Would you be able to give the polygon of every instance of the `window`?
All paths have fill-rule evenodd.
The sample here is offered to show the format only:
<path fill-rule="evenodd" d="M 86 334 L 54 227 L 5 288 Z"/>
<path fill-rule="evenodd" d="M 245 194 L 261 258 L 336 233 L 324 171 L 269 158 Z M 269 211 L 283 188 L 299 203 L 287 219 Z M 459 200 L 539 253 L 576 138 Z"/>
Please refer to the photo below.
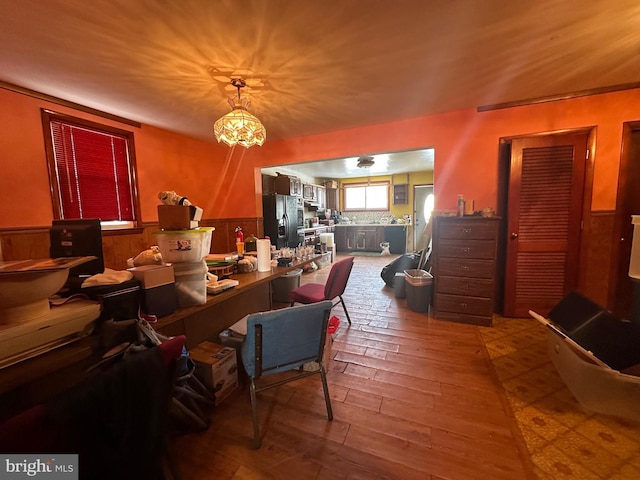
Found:
<path fill-rule="evenodd" d="M 43 110 L 42 115 L 45 140 L 53 202 L 54 218 L 59 219 L 92 218 L 100 218 L 105 228 L 114 228 L 133 227 L 138 217 L 138 205 L 136 191 L 133 146 L 133 133 L 80 119 Z"/>
<path fill-rule="evenodd" d="M 389 183 L 376 183 L 374 184 L 359 184 L 345 185 L 344 189 L 345 205 L 345 210 L 389 210 Z"/>

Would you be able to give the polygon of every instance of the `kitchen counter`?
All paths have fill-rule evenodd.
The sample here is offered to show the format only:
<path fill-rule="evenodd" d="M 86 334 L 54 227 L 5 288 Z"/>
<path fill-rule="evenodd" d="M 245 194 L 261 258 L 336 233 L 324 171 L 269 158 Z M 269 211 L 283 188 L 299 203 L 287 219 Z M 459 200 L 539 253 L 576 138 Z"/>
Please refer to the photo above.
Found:
<path fill-rule="evenodd" d="M 365 227 L 370 226 L 395 227 L 405 227 L 410 226 L 413 224 L 402 223 L 404 224 L 397 223 L 393 224 L 389 223 L 388 224 L 380 223 L 340 223 L 333 226 L 338 227 L 357 227 L 361 226 Z"/>
<path fill-rule="evenodd" d="M 402 254 L 407 252 L 407 229 L 412 226 L 408 224 L 357 223 L 342 223 L 336 225 L 335 234 L 337 251 L 343 253 L 358 251 L 381 252 L 382 250 L 381 244 L 388 241 L 390 248 L 390 253 L 395 254 Z"/>
<path fill-rule="evenodd" d="M 307 228 L 298 227 L 298 231 L 301 231 L 305 233 L 312 233 L 318 230 L 324 231 L 329 229 L 336 225 L 331 226 L 327 225 L 318 225 L 318 226 Z"/>

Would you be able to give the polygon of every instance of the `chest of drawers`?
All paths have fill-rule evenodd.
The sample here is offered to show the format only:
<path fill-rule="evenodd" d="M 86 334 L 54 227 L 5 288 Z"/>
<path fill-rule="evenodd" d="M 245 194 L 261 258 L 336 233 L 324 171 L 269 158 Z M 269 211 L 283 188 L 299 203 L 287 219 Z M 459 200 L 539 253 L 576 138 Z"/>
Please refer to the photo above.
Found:
<path fill-rule="evenodd" d="M 494 311 L 496 293 L 497 251 L 500 219 L 496 217 L 487 218 L 477 217 L 435 217 L 433 228 L 434 315 L 436 319 L 488 326 L 492 325 L 492 315 Z"/>

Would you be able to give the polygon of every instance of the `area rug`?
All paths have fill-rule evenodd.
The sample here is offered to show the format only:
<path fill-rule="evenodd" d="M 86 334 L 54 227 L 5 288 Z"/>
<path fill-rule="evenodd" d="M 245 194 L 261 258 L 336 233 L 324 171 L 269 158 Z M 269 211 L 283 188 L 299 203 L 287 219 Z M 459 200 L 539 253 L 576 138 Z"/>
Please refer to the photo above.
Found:
<path fill-rule="evenodd" d="M 533 319 L 513 319 L 494 316 L 494 327 L 480 327 L 480 334 L 524 439 L 539 480 L 571 479 L 590 480 L 633 480 L 640 479 L 640 424 L 626 419 L 595 413 L 581 406 L 559 376 L 548 354 L 545 327 Z"/>
<path fill-rule="evenodd" d="M 359 251 L 352 251 L 354 252 L 345 253 L 345 255 L 359 256 L 376 257 L 382 257 L 381 253 L 379 252 Z M 387 255 L 390 259 L 394 257 Z"/>

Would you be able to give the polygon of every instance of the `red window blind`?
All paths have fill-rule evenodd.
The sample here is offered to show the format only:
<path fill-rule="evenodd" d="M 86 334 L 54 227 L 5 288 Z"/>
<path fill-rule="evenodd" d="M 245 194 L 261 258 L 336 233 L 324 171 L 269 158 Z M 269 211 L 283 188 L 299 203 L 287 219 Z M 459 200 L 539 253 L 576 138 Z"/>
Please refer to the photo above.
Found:
<path fill-rule="evenodd" d="M 61 218 L 99 218 L 103 221 L 135 221 L 135 215 L 130 162 L 128 144 L 128 137 L 85 127 L 58 120 L 51 120 L 50 124 L 55 164 L 55 172 L 61 209 Z"/>

